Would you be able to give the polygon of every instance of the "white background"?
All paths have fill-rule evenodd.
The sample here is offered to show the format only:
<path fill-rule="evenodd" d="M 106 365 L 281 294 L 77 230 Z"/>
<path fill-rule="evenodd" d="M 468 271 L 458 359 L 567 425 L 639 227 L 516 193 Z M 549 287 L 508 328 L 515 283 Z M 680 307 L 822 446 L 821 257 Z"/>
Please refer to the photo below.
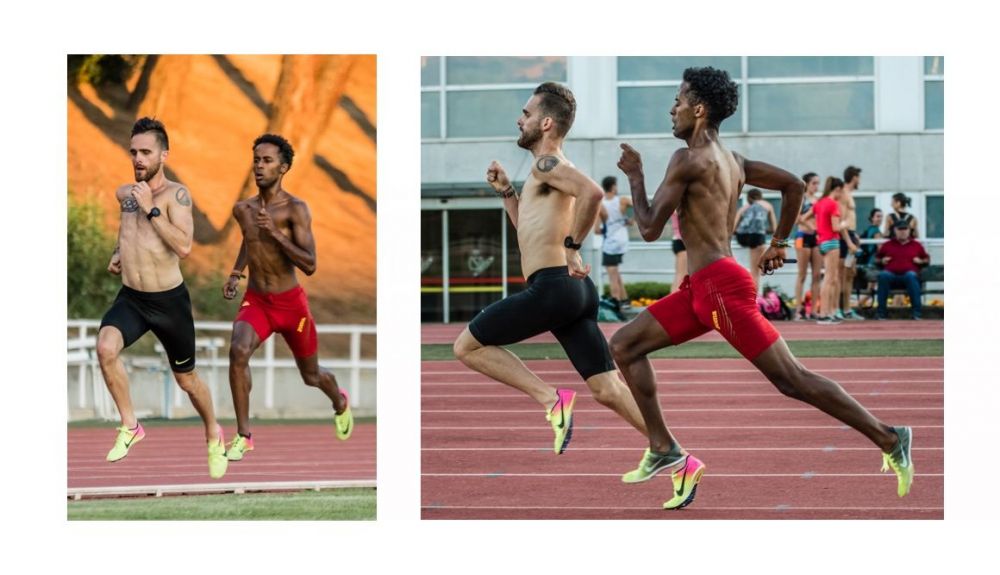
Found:
<path fill-rule="evenodd" d="M 0 210 L 2 353 L 2 476 L 3 572 L 136 573 L 385 573 L 417 570 L 436 573 L 580 572 L 584 573 L 760 571 L 779 572 L 958 572 L 958 567 L 997 565 L 997 428 L 1000 376 L 996 361 L 1000 345 L 1000 277 L 995 226 L 1000 214 L 996 176 L 997 99 L 996 18 L 960 9 L 961 3 L 826 2 L 813 9 L 798 2 L 688 2 L 424 2 L 408 4 L 381 2 L 87 2 L 55 7 L 41 2 L 5 4 L 0 129 L 4 207 Z M 680 54 L 946 55 L 946 117 L 947 259 L 945 520 L 929 522 L 839 521 L 419 522 L 419 252 L 420 55 L 678 55 Z M 378 283 L 379 371 L 378 522 L 358 523 L 310 522 L 121 522 L 66 522 L 66 443 L 63 327 L 65 323 L 66 53 L 378 53 Z"/>

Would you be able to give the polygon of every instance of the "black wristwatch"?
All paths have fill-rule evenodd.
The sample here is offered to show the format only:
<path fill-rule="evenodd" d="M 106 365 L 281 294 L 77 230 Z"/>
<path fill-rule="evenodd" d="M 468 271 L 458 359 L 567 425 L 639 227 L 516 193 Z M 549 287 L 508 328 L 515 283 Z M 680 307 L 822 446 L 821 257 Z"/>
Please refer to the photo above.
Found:
<path fill-rule="evenodd" d="M 579 243 L 573 243 L 573 236 L 567 236 L 564 240 L 564 247 L 570 249 L 576 250 L 580 250 L 583 244 Z"/>
<path fill-rule="evenodd" d="M 159 208 L 154 206 L 147 215 L 147 220 L 151 221 L 153 217 L 157 217 L 161 215 L 161 210 L 160 212 Z"/>

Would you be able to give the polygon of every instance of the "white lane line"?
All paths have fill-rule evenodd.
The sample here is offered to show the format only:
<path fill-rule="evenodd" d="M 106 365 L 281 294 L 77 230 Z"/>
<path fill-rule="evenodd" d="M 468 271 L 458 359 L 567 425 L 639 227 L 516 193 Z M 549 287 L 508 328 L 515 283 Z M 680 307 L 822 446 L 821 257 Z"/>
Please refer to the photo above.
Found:
<path fill-rule="evenodd" d="M 421 399 L 457 399 L 461 398 L 490 399 L 527 399 L 524 394 L 515 392 L 501 394 L 422 394 Z M 715 398 L 726 397 L 782 397 L 776 390 L 769 393 L 662 393 L 657 395 L 662 398 L 695 397 L 711 397 Z M 863 397 L 894 396 L 914 396 L 919 397 L 926 396 L 930 397 L 937 396 L 943 396 L 944 392 L 871 392 L 859 393 L 855 392 L 850 395 Z"/>
<path fill-rule="evenodd" d="M 832 446 L 814 447 L 716 447 L 684 446 L 688 452 L 705 451 L 816 451 L 828 452 L 851 451 L 867 451 L 874 450 L 874 447 L 838 447 Z M 552 447 L 537 446 L 525 447 L 429 447 L 421 448 L 421 451 L 468 451 L 472 452 L 495 451 L 542 452 L 552 452 Z M 573 447 L 567 451 L 637 451 L 637 446 L 627 447 Z M 912 447 L 912 451 L 943 451 L 944 447 Z"/>
<path fill-rule="evenodd" d="M 818 372 L 827 373 L 908 373 L 944 372 L 943 366 L 930 368 L 879 368 L 875 367 L 867 368 L 830 368 L 816 367 L 810 368 Z M 761 374 L 756 368 L 732 369 L 709 369 L 696 367 L 688 369 L 658 369 L 654 370 L 656 374 L 725 373 L 742 373 Z M 441 371 L 437 370 L 422 370 L 421 375 L 451 375 L 455 374 L 478 375 L 475 372 L 463 366 L 454 370 Z M 531 370 L 538 375 L 544 375 L 567 374 L 578 375 L 576 371 L 568 369 L 566 370 Z"/>
<path fill-rule="evenodd" d="M 224 492 L 243 493 L 250 491 L 320 490 L 327 489 L 362 488 L 375 488 L 375 479 L 362 479 L 360 480 L 329 481 L 265 482 L 225 483 L 207 483 L 176 485 L 158 485 L 75 488 L 68 488 L 67 497 L 78 501 L 84 497 L 107 496 L 152 495 L 157 497 L 167 494 L 202 493 Z"/>
<path fill-rule="evenodd" d="M 759 507 L 707 507 L 695 505 L 689 508 L 690 512 L 701 510 L 706 511 L 770 511 L 782 513 L 792 511 L 887 511 L 910 512 L 943 511 L 943 507 L 846 507 L 842 506 L 828 507 L 785 506 Z M 438 510 L 488 510 L 511 511 L 629 511 L 665 511 L 659 507 L 619 506 L 615 507 L 585 506 L 469 506 L 435 505 L 422 505 L 423 510 L 429 511 Z"/>
<path fill-rule="evenodd" d="M 490 478 L 509 477 L 535 477 L 550 478 L 573 477 L 611 477 L 620 478 L 622 473 L 511 473 L 497 472 L 495 473 L 422 473 L 421 477 L 486 477 Z M 892 477 L 896 476 L 879 473 L 817 473 L 813 472 L 791 473 L 758 473 L 722 474 L 705 472 L 703 477 L 724 478 L 756 478 L 789 477 L 808 479 L 819 477 Z M 943 477 L 944 473 L 916 473 L 914 477 Z"/>
<path fill-rule="evenodd" d="M 714 408 L 669 408 L 661 410 L 665 413 L 696 412 L 819 412 L 813 407 L 791 408 Z M 451 414 L 490 413 L 505 414 L 524 413 L 537 414 L 541 409 L 504 410 L 471 410 L 467 409 L 445 410 L 421 410 L 421 413 L 438 413 Z M 933 407 L 880 407 L 871 407 L 870 411 L 943 411 L 943 406 Z M 601 409 L 574 409 L 573 413 L 612 413 L 606 408 Z"/>
<path fill-rule="evenodd" d="M 670 426 L 670 430 L 748 430 L 752 429 L 773 430 L 790 430 L 797 429 L 820 430 L 850 430 L 851 428 L 843 425 L 787 426 L 748 426 L 739 425 L 735 426 Z M 437 431 L 441 430 L 458 431 L 491 430 L 532 430 L 549 432 L 548 427 L 534 426 L 425 426 L 420 429 L 424 431 Z M 633 427 L 627 425 L 607 426 L 597 426 L 581 424 L 575 424 L 575 429 L 586 430 L 623 430 L 636 431 Z M 944 425 L 912 425 L 912 429 L 943 429 Z"/>

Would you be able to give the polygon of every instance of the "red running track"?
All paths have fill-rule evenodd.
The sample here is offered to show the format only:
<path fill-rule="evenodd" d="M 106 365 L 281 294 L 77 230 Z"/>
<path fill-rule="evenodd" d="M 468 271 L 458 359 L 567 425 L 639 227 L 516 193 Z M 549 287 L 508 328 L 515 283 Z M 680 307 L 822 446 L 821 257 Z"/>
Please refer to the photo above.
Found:
<path fill-rule="evenodd" d="M 780 321 L 772 323 L 786 340 L 824 340 L 839 339 L 870 340 L 897 339 L 944 339 L 944 322 L 939 320 L 912 321 L 908 320 L 890 320 L 884 321 L 866 320 L 864 321 L 847 321 L 833 326 L 819 325 L 814 321 Z M 422 324 L 422 344 L 452 344 L 467 324 L 461 322 L 449 324 Z M 601 329 L 608 339 L 624 324 L 620 323 L 600 323 Z M 549 332 L 524 341 L 524 343 L 555 343 L 556 339 Z M 725 341 L 718 332 L 712 331 L 702 336 L 694 341 Z"/>
<path fill-rule="evenodd" d="M 547 382 L 578 391 L 573 439 L 567 452 L 558 456 L 552 452 L 552 434 L 541 408 L 530 399 L 453 361 L 422 362 L 422 517 L 426 519 L 792 519 L 943 519 L 943 358 L 820 358 L 802 360 L 806 366 L 836 380 L 878 417 L 890 423 L 914 427 L 914 458 L 917 474 L 910 496 L 897 498 L 895 474 L 880 474 L 881 454 L 864 437 L 808 405 L 781 396 L 746 360 L 654 360 L 666 420 L 683 445 L 708 466 L 694 503 L 682 511 L 663 511 L 660 507 L 672 488 L 665 474 L 640 485 L 621 484 L 620 474 L 635 467 L 646 445 L 644 438 L 612 412 L 596 403 L 566 360 L 526 362 Z"/>
<path fill-rule="evenodd" d="M 108 463 L 105 458 L 117 435 L 112 423 L 106 428 L 68 429 L 68 488 L 122 486 L 208 484 L 213 482 L 208 473 L 203 426 L 166 427 L 146 426 L 146 437 L 130 451 L 129 455 L 118 462 Z M 226 475 L 218 483 L 353 480 L 374 480 L 376 476 L 376 424 L 357 424 L 350 440 L 338 441 L 331 425 L 260 425 L 252 430 L 255 447 L 242 461 L 230 462 Z M 226 428 L 227 441 L 235 430 Z"/>

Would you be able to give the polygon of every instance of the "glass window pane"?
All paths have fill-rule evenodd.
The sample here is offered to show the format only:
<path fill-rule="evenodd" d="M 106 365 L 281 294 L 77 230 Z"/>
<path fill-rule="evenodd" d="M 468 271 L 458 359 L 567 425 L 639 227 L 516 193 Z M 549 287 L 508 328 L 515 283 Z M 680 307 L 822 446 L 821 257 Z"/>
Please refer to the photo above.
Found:
<path fill-rule="evenodd" d="M 421 86 L 437 86 L 441 84 L 440 79 L 440 57 L 436 56 L 425 56 L 421 58 Z"/>
<path fill-rule="evenodd" d="M 944 214 L 944 201 L 943 196 L 926 196 L 926 213 L 926 236 L 930 238 L 944 238 L 944 225 L 945 221 Z"/>
<path fill-rule="evenodd" d="M 447 81 L 448 85 L 464 85 L 522 83 L 538 84 L 547 81 L 565 82 L 567 77 L 566 57 L 448 57 L 446 61 Z"/>
<path fill-rule="evenodd" d="M 501 277 L 503 250 L 501 239 L 501 209 L 487 209 L 483 210 L 449 210 L 449 234 L 450 320 L 455 321 L 468 321 L 484 308 L 502 297 Z"/>
<path fill-rule="evenodd" d="M 873 83 L 869 82 L 837 84 L 806 84 L 750 85 L 750 131 L 824 131 L 869 130 L 874 128 L 874 98 Z"/>
<path fill-rule="evenodd" d="M 874 74 L 874 59 L 870 57 L 750 57 L 748 63 L 748 78 L 774 78 L 824 76 L 870 76 Z"/>
<path fill-rule="evenodd" d="M 441 137 L 440 130 L 440 100 L 441 94 L 438 92 L 423 92 L 421 95 L 421 138 L 437 138 Z"/>
<path fill-rule="evenodd" d="M 944 57 L 942 56 L 924 57 L 924 73 L 928 75 L 944 75 Z"/>
<path fill-rule="evenodd" d="M 442 212 L 437 210 L 422 210 L 421 218 L 421 322 L 443 322 L 442 253 Z"/>
<path fill-rule="evenodd" d="M 726 70 L 734 80 L 739 80 L 741 76 L 741 57 L 618 57 L 618 80 L 622 81 L 651 80 L 682 80 L 683 70 L 689 67 L 696 67 L 711 66 L 718 69 Z"/>
<path fill-rule="evenodd" d="M 672 125 L 670 114 L 678 88 L 672 86 L 668 87 L 656 87 L 618 88 L 618 134 L 668 134 L 672 132 Z M 720 132 L 732 133 L 741 131 L 742 101 L 735 113 L 721 124 Z"/>
<path fill-rule="evenodd" d="M 531 98 L 532 89 L 513 90 L 447 92 L 447 137 L 459 137 L 518 136 L 518 129 L 516 123 L 526 102 Z"/>
<path fill-rule="evenodd" d="M 865 231 L 869 225 L 868 218 L 871 211 L 875 206 L 875 197 L 865 197 L 855 195 L 856 226 L 856 230 L 859 235 Z"/>
<path fill-rule="evenodd" d="M 925 84 L 924 102 L 925 106 L 925 129 L 943 129 L 944 100 L 943 87 L 945 82 L 939 81 L 927 81 Z"/>

